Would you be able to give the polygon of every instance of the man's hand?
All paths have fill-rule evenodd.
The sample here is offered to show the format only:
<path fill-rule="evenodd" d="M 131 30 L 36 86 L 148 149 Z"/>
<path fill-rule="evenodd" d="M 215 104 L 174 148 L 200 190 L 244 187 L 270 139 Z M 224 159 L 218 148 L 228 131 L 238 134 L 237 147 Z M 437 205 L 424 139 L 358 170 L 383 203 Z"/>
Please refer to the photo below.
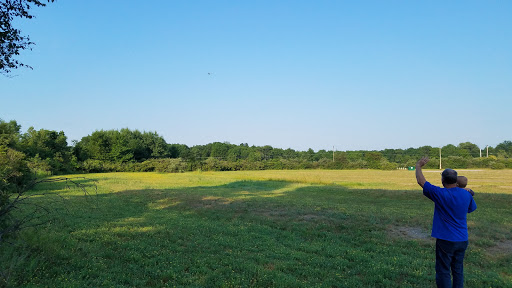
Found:
<path fill-rule="evenodd" d="M 421 159 L 417 161 L 416 166 L 416 170 L 415 174 L 416 174 L 417 183 L 423 188 L 425 183 L 426 183 L 426 180 L 422 172 L 422 167 L 429 161 L 428 157 L 422 157 Z"/>
<path fill-rule="evenodd" d="M 417 169 L 419 166 L 420 168 L 427 164 L 429 162 L 429 158 L 425 156 L 421 158 L 421 159 L 417 161 L 416 165 Z"/>

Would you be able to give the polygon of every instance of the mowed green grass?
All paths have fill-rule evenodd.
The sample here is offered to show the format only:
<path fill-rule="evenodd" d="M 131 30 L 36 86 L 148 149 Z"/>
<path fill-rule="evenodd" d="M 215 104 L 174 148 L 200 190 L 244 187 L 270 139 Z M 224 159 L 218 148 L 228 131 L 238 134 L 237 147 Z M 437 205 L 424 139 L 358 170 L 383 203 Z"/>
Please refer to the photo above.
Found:
<path fill-rule="evenodd" d="M 435 241 L 429 237 L 434 206 L 422 193 L 412 171 L 375 171 L 371 170 L 341 171 L 310 170 L 302 171 L 201 172 L 176 174 L 132 173 L 88 174 L 86 180 L 81 180 L 84 185 L 97 184 L 97 193 L 90 187 L 91 196 L 84 196 L 80 190 L 66 188 L 64 183 L 42 184 L 33 193 L 44 192 L 51 195 L 31 199 L 35 203 L 55 207 L 50 223 L 23 232 L 15 243 L 1 247 L 1 268 L 12 287 L 435 287 Z M 468 216 L 470 242 L 465 261 L 466 287 L 512 287 L 512 170 L 462 171 L 458 173 L 469 177 L 469 186 L 475 190 L 478 209 Z M 440 186 L 440 171 L 426 170 L 426 179 Z M 62 198 L 50 194 L 59 194 Z"/>

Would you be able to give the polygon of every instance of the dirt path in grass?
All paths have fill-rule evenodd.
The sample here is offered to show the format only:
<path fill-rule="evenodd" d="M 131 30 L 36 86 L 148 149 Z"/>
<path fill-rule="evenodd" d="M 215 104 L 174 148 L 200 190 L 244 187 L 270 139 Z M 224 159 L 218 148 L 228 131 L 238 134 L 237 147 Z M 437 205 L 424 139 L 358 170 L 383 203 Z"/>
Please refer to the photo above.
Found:
<path fill-rule="evenodd" d="M 429 232 L 428 232 L 423 229 L 418 227 L 397 226 L 393 226 L 389 228 L 389 230 L 390 236 L 394 237 L 410 239 L 423 240 L 428 240 L 432 239 Z"/>
<path fill-rule="evenodd" d="M 487 249 L 487 253 L 491 254 L 492 255 L 503 255 L 512 254 L 512 240 L 504 240 L 506 241 L 501 241 L 497 243 L 498 244 Z"/>

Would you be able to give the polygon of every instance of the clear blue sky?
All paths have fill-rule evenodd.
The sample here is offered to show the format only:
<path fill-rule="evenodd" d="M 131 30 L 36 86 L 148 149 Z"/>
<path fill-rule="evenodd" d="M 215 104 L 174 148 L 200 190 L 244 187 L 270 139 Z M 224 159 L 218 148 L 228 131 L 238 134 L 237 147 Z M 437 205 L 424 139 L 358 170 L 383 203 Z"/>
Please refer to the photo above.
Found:
<path fill-rule="evenodd" d="M 158 132 L 169 143 L 200 145 L 217 141 L 302 150 L 308 149 L 373 150 L 454 144 L 469 141 L 483 147 L 512 139 L 512 1 L 277 1 L 206 1 L 59 0 L 33 12 L 38 18 L 19 22 L 23 31 L 37 44 L 32 51 L 24 51 L 19 59 L 35 68 L 16 70 L 14 79 L 0 76 L 0 119 L 17 120 L 25 132 L 29 126 L 65 132 L 69 140 L 79 140 L 97 130 L 126 128 Z"/>

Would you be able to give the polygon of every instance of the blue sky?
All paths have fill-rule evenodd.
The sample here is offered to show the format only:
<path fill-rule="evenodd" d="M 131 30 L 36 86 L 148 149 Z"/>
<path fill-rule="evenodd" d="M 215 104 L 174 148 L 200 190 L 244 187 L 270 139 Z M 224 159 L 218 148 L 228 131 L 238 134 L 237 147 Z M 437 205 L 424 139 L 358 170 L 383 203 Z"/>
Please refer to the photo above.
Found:
<path fill-rule="evenodd" d="M 31 126 L 65 132 L 69 140 L 79 140 L 97 130 L 126 128 L 158 132 L 169 143 L 179 143 L 191 146 L 210 143 L 214 141 L 297 149 L 374 150 L 455 144 L 468 141 L 483 147 L 512 139 L 512 1 L 507 1 L 206 1 L 58 0 L 46 7 L 33 10 L 37 18 L 17 22 L 36 44 L 31 51 L 23 51 L 20 59 L 35 69 L 18 69 L 13 78 L 0 77 L 0 119 L 17 120 L 24 130 Z"/>

